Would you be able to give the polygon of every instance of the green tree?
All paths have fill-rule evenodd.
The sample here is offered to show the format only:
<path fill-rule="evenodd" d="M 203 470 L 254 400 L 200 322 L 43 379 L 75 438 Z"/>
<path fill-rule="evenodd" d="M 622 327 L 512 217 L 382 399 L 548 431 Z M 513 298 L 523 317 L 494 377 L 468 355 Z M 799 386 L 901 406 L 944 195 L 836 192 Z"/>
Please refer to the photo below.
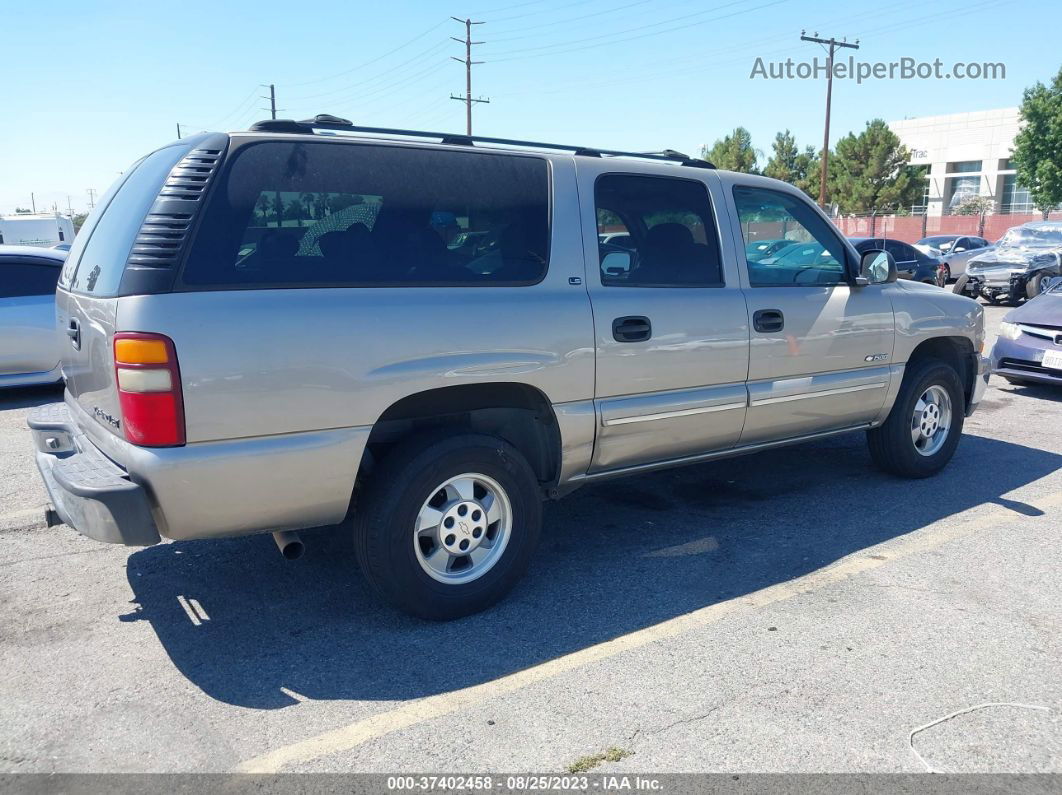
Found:
<path fill-rule="evenodd" d="M 802 152 L 798 147 L 794 137 L 788 129 L 777 134 L 772 145 L 772 154 L 763 171 L 765 175 L 791 184 L 806 192 L 810 196 L 817 199 L 819 182 L 820 160 L 814 148 L 809 145 Z"/>
<path fill-rule="evenodd" d="M 759 153 L 753 148 L 750 133 L 744 127 L 738 127 L 729 135 L 716 141 L 711 148 L 702 147 L 702 156 L 721 169 L 749 173 L 757 173 L 757 160 Z"/>
<path fill-rule="evenodd" d="M 856 213 L 893 211 L 921 202 L 924 186 L 924 167 L 909 166 L 910 153 L 882 119 L 876 119 L 867 123 L 866 128 L 858 135 L 850 133 L 839 141 L 829 163 L 828 201 L 838 204 L 843 213 Z"/>
<path fill-rule="evenodd" d="M 76 234 L 80 231 L 88 215 L 89 214 L 85 212 L 73 214 L 72 223 Z"/>
<path fill-rule="evenodd" d="M 1025 90 L 1020 108 L 1020 118 L 1025 124 L 1016 137 L 1013 152 L 1017 181 L 1028 188 L 1034 204 L 1043 214 L 1045 221 L 1050 210 L 1062 203 L 1062 68 L 1047 87 L 1038 81 L 1033 87 Z"/>

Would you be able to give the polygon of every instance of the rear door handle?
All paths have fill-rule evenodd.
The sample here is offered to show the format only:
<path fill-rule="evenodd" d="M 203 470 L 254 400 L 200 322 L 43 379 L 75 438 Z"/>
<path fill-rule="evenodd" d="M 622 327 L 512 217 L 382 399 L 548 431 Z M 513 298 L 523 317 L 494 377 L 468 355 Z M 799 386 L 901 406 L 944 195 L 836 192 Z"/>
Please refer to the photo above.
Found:
<path fill-rule="evenodd" d="M 80 335 L 80 326 L 78 320 L 75 318 L 71 318 L 68 326 L 65 331 L 66 335 L 71 339 L 72 345 L 76 350 L 80 349 L 81 340 Z"/>
<path fill-rule="evenodd" d="M 614 319 L 612 326 L 613 336 L 617 342 L 636 342 L 649 340 L 651 336 L 651 323 L 648 317 L 642 316 L 627 316 Z"/>
<path fill-rule="evenodd" d="M 784 316 L 781 310 L 775 309 L 764 309 L 755 311 L 753 318 L 753 326 L 756 331 L 762 333 L 773 333 L 782 331 L 784 327 Z"/>

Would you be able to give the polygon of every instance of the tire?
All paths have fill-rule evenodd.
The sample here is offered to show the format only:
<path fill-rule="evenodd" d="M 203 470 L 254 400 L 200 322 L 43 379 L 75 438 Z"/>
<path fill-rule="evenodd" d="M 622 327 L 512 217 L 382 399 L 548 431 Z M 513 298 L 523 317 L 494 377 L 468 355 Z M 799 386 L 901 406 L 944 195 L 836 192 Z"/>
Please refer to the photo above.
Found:
<path fill-rule="evenodd" d="M 426 619 L 449 620 L 479 612 L 499 601 L 525 572 L 538 541 L 541 525 L 541 493 L 535 474 L 521 453 L 502 439 L 484 434 L 449 432 L 423 435 L 399 444 L 378 466 L 362 491 L 354 517 L 355 552 L 360 567 L 370 586 L 380 597 L 402 611 Z M 429 508 L 435 508 L 440 521 L 422 537 L 414 531 Z M 449 555 L 444 540 L 457 552 L 457 545 L 471 543 L 469 551 L 484 556 L 477 564 L 470 554 Z M 495 505 L 499 518 L 489 524 L 487 505 Z M 443 523 L 455 531 L 443 535 Z M 442 488 L 453 479 L 457 485 Z"/>
<path fill-rule="evenodd" d="M 954 294 L 964 295 L 968 281 L 968 277 L 964 274 L 958 278 L 953 289 Z"/>
<path fill-rule="evenodd" d="M 1045 284 L 1050 277 L 1044 273 L 1039 273 L 1031 277 L 1026 286 L 1026 298 L 1031 299 L 1036 297 L 1046 290 Z"/>
<path fill-rule="evenodd" d="M 887 472 L 906 478 L 924 478 L 936 474 L 950 461 L 961 436 L 965 412 L 965 401 L 963 387 L 959 375 L 952 366 L 937 359 L 926 359 L 909 366 L 905 374 L 895 403 L 884 425 L 866 432 L 871 457 L 877 466 Z M 947 396 L 950 416 L 947 421 L 947 433 L 936 448 L 928 445 L 920 452 L 913 437 L 916 405 L 929 390 L 940 390 Z M 933 420 L 922 412 L 921 420 L 923 429 Z M 943 410 L 938 405 L 937 416 L 943 421 Z M 929 441 L 937 445 L 935 433 Z"/>

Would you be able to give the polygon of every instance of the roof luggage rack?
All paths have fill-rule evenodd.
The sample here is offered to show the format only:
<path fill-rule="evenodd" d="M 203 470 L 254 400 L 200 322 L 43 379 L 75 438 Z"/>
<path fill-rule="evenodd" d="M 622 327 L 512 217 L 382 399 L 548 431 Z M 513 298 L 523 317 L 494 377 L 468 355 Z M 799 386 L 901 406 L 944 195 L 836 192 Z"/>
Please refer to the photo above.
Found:
<path fill-rule="evenodd" d="M 250 127 L 251 132 L 263 132 L 313 134 L 319 130 L 376 135 L 437 139 L 444 144 L 458 146 L 473 146 L 478 143 L 552 150 L 569 151 L 576 155 L 596 157 L 627 157 L 677 163 L 685 166 L 714 169 L 714 164 L 702 159 L 697 159 L 671 149 L 655 152 L 632 152 L 579 146 L 442 132 L 359 126 L 346 119 L 322 113 L 308 120 L 272 119 L 260 121 Z"/>

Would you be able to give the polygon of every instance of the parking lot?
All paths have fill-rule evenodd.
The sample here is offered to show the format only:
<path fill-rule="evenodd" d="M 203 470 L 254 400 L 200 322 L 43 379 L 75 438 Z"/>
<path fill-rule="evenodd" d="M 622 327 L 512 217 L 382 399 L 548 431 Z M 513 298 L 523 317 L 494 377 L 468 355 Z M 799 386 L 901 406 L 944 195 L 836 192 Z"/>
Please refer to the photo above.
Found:
<path fill-rule="evenodd" d="M 59 399 L 56 390 L 15 390 L 0 397 L 0 627 L 1 770 L 5 772 L 126 771 L 560 771 L 612 750 L 595 770 L 740 771 L 1062 771 L 1062 549 L 1062 394 L 1044 387 L 1016 387 L 994 378 L 950 466 L 939 477 L 918 481 L 897 480 L 873 470 L 861 434 L 588 487 L 546 508 L 543 542 L 528 576 L 506 602 L 483 614 L 447 624 L 425 624 L 373 601 L 356 568 L 348 537 L 325 530 L 306 533 L 307 555 L 296 563 L 283 561 L 269 536 L 127 549 L 86 540 L 64 526 L 46 530 L 25 415 L 36 404 Z M 989 345 L 1006 308 L 987 307 Z"/>

